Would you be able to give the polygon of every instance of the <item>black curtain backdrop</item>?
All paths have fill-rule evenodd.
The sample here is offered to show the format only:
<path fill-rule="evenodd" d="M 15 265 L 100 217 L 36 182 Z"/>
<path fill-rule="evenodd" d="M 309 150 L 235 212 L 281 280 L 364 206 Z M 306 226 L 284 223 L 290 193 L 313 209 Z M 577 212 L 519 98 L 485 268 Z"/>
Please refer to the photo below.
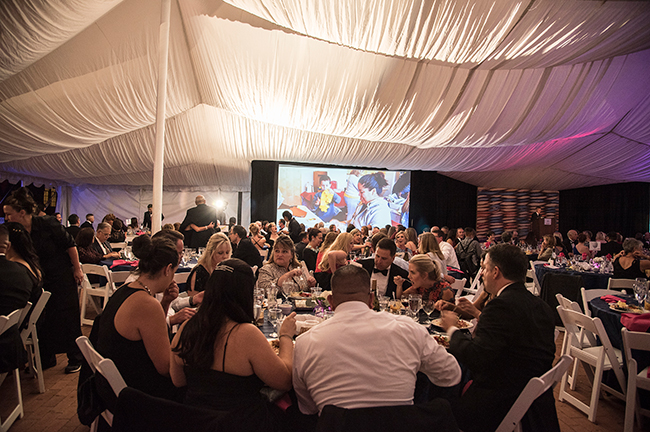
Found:
<path fill-rule="evenodd" d="M 277 210 L 278 169 L 280 162 L 272 161 L 252 161 L 251 168 L 252 173 L 251 177 L 251 221 L 264 220 L 274 221 Z"/>
<path fill-rule="evenodd" d="M 419 232 L 430 229 L 431 226 L 447 226 L 451 228 L 466 227 L 476 227 L 477 215 L 477 187 L 445 176 L 433 171 L 411 171 L 410 224 Z"/>
<path fill-rule="evenodd" d="M 569 229 L 574 229 L 578 231 L 590 230 L 594 234 L 599 231 L 607 232 L 612 231 L 620 232 L 624 237 L 632 237 L 638 232 L 644 233 L 648 231 L 650 219 L 650 183 L 633 182 L 575 189 L 560 191 L 560 230 L 564 236 Z"/>

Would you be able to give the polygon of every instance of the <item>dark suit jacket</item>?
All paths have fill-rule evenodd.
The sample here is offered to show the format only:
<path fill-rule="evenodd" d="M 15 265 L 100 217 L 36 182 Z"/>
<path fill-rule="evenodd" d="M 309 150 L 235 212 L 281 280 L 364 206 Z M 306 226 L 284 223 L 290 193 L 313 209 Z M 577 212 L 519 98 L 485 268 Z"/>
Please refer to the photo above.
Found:
<path fill-rule="evenodd" d="M 612 257 L 618 253 L 623 250 L 623 248 L 621 244 L 615 241 L 611 241 L 600 245 L 601 249 L 597 254 L 598 257 L 605 256 L 609 255 L 608 254 L 612 255 Z"/>
<path fill-rule="evenodd" d="M 146 211 L 143 216 L 143 227 L 148 229 L 151 230 L 151 213 L 148 211 Z M 164 215 L 161 215 L 161 220 L 164 220 Z"/>
<path fill-rule="evenodd" d="M 288 225 L 288 229 L 290 237 L 294 243 L 296 245 L 299 241 L 299 236 L 301 232 L 300 223 L 294 218 L 293 218 L 289 221 Z"/>
<path fill-rule="evenodd" d="M 180 227 L 180 230 L 185 236 L 187 246 L 196 248 L 201 247 L 205 247 L 211 235 L 216 232 L 214 228 L 205 230 L 205 231 L 196 232 L 192 229 L 186 230 L 192 223 L 200 227 L 209 225 L 212 221 L 216 227 L 217 224 L 216 209 L 205 204 L 200 204 L 195 207 L 187 210 L 186 216 Z"/>
<path fill-rule="evenodd" d="M 27 269 L 21 265 L 7 260 L 3 254 L 0 258 L 0 315 L 8 315 L 12 312 L 18 309 L 24 308 L 31 295 L 31 290 L 33 285 Z M 18 361 L 22 345 L 18 329 L 19 324 L 6 330 L 0 336 L 0 373 L 8 372 L 18 367 Z"/>
<path fill-rule="evenodd" d="M 102 258 L 105 254 L 101 247 L 99 241 L 96 237 L 93 242 L 89 247 L 97 252 L 101 254 Z M 112 248 L 109 242 L 103 242 L 104 245 L 110 253 L 112 250 Z"/>
<path fill-rule="evenodd" d="M 303 261 L 303 254 L 307 244 L 302 242 L 300 242 L 296 244 L 295 247 L 296 256 L 299 261 Z"/>
<path fill-rule="evenodd" d="M 262 259 L 258 249 L 254 246 L 249 238 L 244 238 L 246 239 L 241 239 L 239 243 L 233 251 L 232 257 L 240 259 L 244 261 L 252 267 L 254 266 L 258 266 L 258 269 L 262 267 Z"/>
<path fill-rule="evenodd" d="M 385 295 L 392 298 L 394 292 L 396 294 L 396 285 L 394 281 L 394 276 L 398 275 L 405 279 L 409 278 L 408 277 L 408 272 L 395 264 L 391 264 L 388 275 L 388 280 L 387 289 Z M 372 278 L 373 270 L 375 265 L 374 258 L 370 258 L 366 259 L 360 260 L 358 262 L 370 275 Z M 403 285 L 403 290 L 405 290 L 412 285 L 406 280 Z"/>
<path fill-rule="evenodd" d="M 94 231 L 94 229 L 93 225 L 87 220 L 81 224 L 80 227 L 81 228 L 88 228 L 86 227 L 93 228 Z"/>
<path fill-rule="evenodd" d="M 473 382 L 454 408 L 460 428 L 466 432 L 495 430 L 531 377 L 539 377 L 552 368 L 556 346 L 554 340 L 554 323 L 551 309 L 544 301 L 530 293 L 523 283 L 514 283 L 503 290 L 499 296 L 491 300 L 482 311 L 473 339 L 459 331 L 453 332 L 449 350 L 471 373 Z M 525 430 L 559 431 L 552 389 L 535 401 L 522 421 Z"/>
<path fill-rule="evenodd" d="M 71 235 L 73 239 L 76 239 L 77 234 L 78 234 L 81 229 L 81 227 L 79 226 L 70 226 L 66 228 L 67 232 Z"/>

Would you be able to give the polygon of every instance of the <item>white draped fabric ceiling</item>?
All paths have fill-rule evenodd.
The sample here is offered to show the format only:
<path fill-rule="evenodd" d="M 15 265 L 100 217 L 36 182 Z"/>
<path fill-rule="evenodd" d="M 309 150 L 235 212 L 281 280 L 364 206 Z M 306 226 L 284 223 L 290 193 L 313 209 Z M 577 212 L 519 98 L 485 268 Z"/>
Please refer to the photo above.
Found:
<path fill-rule="evenodd" d="M 650 3 L 618 1 L 494 0 L 172 0 L 164 174 L 164 186 L 183 187 L 217 186 L 224 191 L 250 191 L 250 161 L 275 160 L 438 172 L 479 186 L 558 190 L 629 181 L 650 181 Z M 0 3 L 0 178 L 39 178 L 55 184 L 71 184 L 148 186 L 152 185 L 160 14 L 161 0 L 5 0 Z"/>

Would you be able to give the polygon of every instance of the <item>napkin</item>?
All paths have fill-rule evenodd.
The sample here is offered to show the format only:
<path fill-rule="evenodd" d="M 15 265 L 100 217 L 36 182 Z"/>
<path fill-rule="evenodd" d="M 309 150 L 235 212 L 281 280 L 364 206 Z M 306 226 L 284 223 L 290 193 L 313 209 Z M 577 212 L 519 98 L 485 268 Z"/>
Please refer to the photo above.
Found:
<path fill-rule="evenodd" d="M 127 261 L 128 260 L 118 259 L 118 260 L 114 260 L 110 268 L 112 269 L 113 268 L 120 265 L 130 265 L 134 267 L 138 266 L 139 260 Z"/>
<path fill-rule="evenodd" d="M 650 327 L 650 313 L 638 314 L 626 313 L 621 314 L 621 324 L 626 328 L 631 331 L 642 332 L 647 332 Z"/>
<path fill-rule="evenodd" d="M 601 296 L 600 299 L 601 299 L 608 303 L 615 303 L 619 301 L 627 302 L 625 300 L 612 295 L 604 295 L 606 296 Z"/>

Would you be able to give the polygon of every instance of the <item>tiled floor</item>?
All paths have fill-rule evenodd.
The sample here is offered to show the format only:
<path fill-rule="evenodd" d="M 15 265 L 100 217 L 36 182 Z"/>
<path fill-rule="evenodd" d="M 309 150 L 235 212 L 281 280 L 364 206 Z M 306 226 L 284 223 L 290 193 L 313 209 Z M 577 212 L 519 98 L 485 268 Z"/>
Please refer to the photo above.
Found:
<path fill-rule="evenodd" d="M 16 421 L 9 432 L 86 432 L 89 428 L 80 424 L 76 415 L 76 390 L 78 374 L 66 375 L 63 371 L 66 364 L 65 355 L 59 355 L 59 365 L 45 372 L 45 380 L 47 391 L 39 395 L 37 381 L 26 377 L 22 378 L 22 385 L 25 410 L 25 417 Z M 588 422 L 586 415 L 566 403 L 556 402 L 562 432 L 598 432 L 623 430 L 625 403 L 614 397 L 605 395 L 600 398 L 597 423 Z M 7 378 L 0 388 L 0 415 L 4 418 L 8 413 L 10 404 L 15 402 L 13 380 Z M 581 368 L 577 391 L 586 402 L 590 389 L 585 374 Z M 563 334 L 557 340 L 557 354 L 559 354 L 562 342 Z M 645 430 L 650 430 L 650 419 L 645 419 Z M 84 333 L 89 332 L 89 327 L 84 327 Z M 637 426 L 634 431 L 643 430 Z M 557 399 L 557 387 L 555 393 Z"/>

